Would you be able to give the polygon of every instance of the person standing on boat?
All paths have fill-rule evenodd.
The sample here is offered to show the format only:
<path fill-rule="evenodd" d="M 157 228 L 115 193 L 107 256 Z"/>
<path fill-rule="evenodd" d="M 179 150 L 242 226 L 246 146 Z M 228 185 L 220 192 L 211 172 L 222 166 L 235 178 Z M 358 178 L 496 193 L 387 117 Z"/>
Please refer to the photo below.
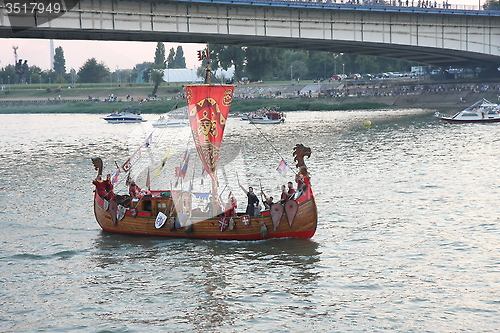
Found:
<path fill-rule="evenodd" d="M 273 198 L 274 197 L 270 196 L 269 199 L 264 192 L 265 191 L 261 190 L 262 196 L 263 196 L 265 200 L 264 201 L 264 209 L 269 210 L 274 203 Z"/>
<path fill-rule="evenodd" d="M 286 185 L 282 185 L 281 190 L 282 190 L 281 195 L 281 197 L 279 201 L 277 202 L 279 203 L 283 203 L 288 199 L 288 195 Z"/>
<path fill-rule="evenodd" d="M 93 182 L 96 188 L 95 190 L 100 197 L 107 199 L 107 195 L 106 184 L 104 180 L 103 182 L 101 175 L 97 175 L 96 179 Z"/>
<path fill-rule="evenodd" d="M 142 196 L 140 187 L 136 185 L 135 181 L 131 181 L 129 189 L 129 194 L 133 199 L 138 198 Z"/>
<path fill-rule="evenodd" d="M 244 191 L 248 198 L 247 208 L 246 209 L 246 214 L 250 216 L 256 216 L 255 213 L 256 209 L 254 208 L 259 205 L 259 200 L 257 196 L 253 191 L 253 187 L 249 187 L 248 191 L 240 184 L 241 189 Z"/>
<path fill-rule="evenodd" d="M 109 174 L 108 173 L 105 182 L 104 180 L 106 191 L 106 199 L 110 199 L 108 200 L 114 199 L 115 195 L 113 191 L 114 187 L 114 186 L 111 182 L 111 175 Z"/>
<path fill-rule="evenodd" d="M 288 182 L 288 187 L 287 198 L 290 199 L 294 196 L 295 192 L 295 190 L 292 182 Z"/>
<path fill-rule="evenodd" d="M 236 217 L 236 213 L 235 209 L 237 208 L 237 201 L 235 197 L 233 195 L 231 191 L 228 196 L 228 201 L 225 208 L 225 216 L 230 217 Z"/>

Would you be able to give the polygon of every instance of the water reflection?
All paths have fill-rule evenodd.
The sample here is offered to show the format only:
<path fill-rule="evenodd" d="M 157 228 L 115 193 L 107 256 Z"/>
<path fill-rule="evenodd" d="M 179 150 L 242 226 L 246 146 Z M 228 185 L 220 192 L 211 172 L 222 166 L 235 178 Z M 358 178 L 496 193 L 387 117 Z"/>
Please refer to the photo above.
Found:
<path fill-rule="evenodd" d="M 113 307 L 116 316 L 125 315 L 125 309 L 121 309 L 120 300 L 131 297 L 126 295 L 147 294 L 150 302 L 166 302 L 165 306 L 169 308 L 168 317 L 169 327 L 182 327 L 182 323 L 189 322 L 193 330 L 200 331 L 213 330 L 217 327 L 227 327 L 255 315 L 255 313 L 242 314 L 241 307 L 251 306 L 257 313 L 273 305 L 262 306 L 262 297 L 270 297 L 269 301 L 278 307 L 285 306 L 287 299 L 300 296 L 303 300 L 311 297 L 319 276 L 316 268 L 320 260 L 319 244 L 313 240 L 288 239 L 248 242 L 178 239 L 171 239 L 110 234 L 103 231 L 94 241 L 95 245 L 91 260 L 95 266 L 95 273 L 90 284 L 97 284 L 108 300 L 107 306 Z M 157 324 L 167 319 L 157 318 Z M 136 320 L 140 320 L 138 312 Z"/>

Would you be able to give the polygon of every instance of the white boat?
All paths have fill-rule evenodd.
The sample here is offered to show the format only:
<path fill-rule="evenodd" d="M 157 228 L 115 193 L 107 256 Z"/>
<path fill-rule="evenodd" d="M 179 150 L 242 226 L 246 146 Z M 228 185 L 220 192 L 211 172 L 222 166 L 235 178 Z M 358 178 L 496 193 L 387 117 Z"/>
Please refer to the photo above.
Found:
<path fill-rule="evenodd" d="M 492 103 L 487 100 L 483 98 L 477 102 L 452 116 L 449 116 L 436 112 L 434 116 L 439 119 L 445 121 L 452 123 L 472 123 L 476 122 L 481 123 L 500 122 L 500 107 L 498 104 Z"/>
<path fill-rule="evenodd" d="M 144 122 L 147 120 L 144 120 L 140 112 L 140 109 L 136 108 L 132 108 L 128 107 L 122 111 L 115 111 L 111 114 L 107 116 L 102 118 L 103 119 L 107 121 L 109 123 L 131 123 Z"/>
<path fill-rule="evenodd" d="M 161 116 L 159 119 L 152 124 L 153 126 L 158 128 L 175 127 L 179 127 L 188 126 L 190 122 L 186 119 L 178 119 Z"/>
<path fill-rule="evenodd" d="M 158 128 L 177 127 L 189 126 L 189 121 L 187 113 L 187 107 L 181 107 L 169 112 L 165 115 L 160 116 L 158 120 L 153 123 L 153 126 Z"/>

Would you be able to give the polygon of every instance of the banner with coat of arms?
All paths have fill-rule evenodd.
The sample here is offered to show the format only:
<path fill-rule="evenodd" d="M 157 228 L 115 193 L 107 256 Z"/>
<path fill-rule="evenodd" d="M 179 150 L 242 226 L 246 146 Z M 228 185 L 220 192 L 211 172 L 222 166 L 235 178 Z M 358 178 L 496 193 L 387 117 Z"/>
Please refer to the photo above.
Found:
<path fill-rule="evenodd" d="M 226 85 L 219 85 L 215 86 L 205 85 L 194 85 L 190 86 L 186 86 L 186 96 L 188 107 L 188 113 L 193 137 L 196 148 L 206 171 L 214 181 L 216 178 L 216 170 L 224 131 L 233 96 L 234 86 Z"/>

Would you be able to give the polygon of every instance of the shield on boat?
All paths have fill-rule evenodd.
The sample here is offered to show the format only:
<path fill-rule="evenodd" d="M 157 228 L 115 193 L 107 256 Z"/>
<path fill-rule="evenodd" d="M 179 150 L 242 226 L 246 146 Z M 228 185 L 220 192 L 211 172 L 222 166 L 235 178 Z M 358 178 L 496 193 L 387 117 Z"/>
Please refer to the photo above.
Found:
<path fill-rule="evenodd" d="M 119 205 L 118 204 L 117 211 L 117 220 L 122 220 L 124 217 L 126 213 L 127 208 L 123 207 L 125 206 Z"/>
<path fill-rule="evenodd" d="M 220 217 L 219 220 L 219 228 L 221 232 L 225 231 L 228 228 L 229 224 L 229 218 L 227 217 Z"/>
<path fill-rule="evenodd" d="M 280 221 L 284 212 L 284 208 L 281 204 L 277 203 L 278 204 L 273 204 L 271 207 L 270 212 L 273 224 L 274 231 L 277 229 L 280 223 Z"/>
<path fill-rule="evenodd" d="M 292 226 L 294 220 L 297 212 L 298 210 L 298 203 L 294 200 L 288 200 L 285 204 L 285 211 L 287 215 L 287 218 L 290 226 Z"/>
<path fill-rule="evenodd" d="M 159 212 L 156 218 L 155 223 L 155 227 L 158 229 L 162 227 L 165 223 L 167 219 L 167 217 L 164 213 L 160 212 Z"/>
<path fill-rule="evenodd" d="M 116 202 L 117 201 L 111 200 L 109 203 L 109 210 L 113 224 L 116 225 L 118 220 L 117 218 L 118 206 Z"/>
<path fill-rule="evenodd" d="M 138 212 L 137 208 L 130 208 L 129 211 L 130 211 L 130 215 L 135 218 L 137 216 Z"/>
<path fill-rule="evenodd" d="M 250 224 L 250 216 L 248 215 L 242 215 L 240 219 L 241 219 L 241 221 L 245 226 L 249 226 Z"/>

